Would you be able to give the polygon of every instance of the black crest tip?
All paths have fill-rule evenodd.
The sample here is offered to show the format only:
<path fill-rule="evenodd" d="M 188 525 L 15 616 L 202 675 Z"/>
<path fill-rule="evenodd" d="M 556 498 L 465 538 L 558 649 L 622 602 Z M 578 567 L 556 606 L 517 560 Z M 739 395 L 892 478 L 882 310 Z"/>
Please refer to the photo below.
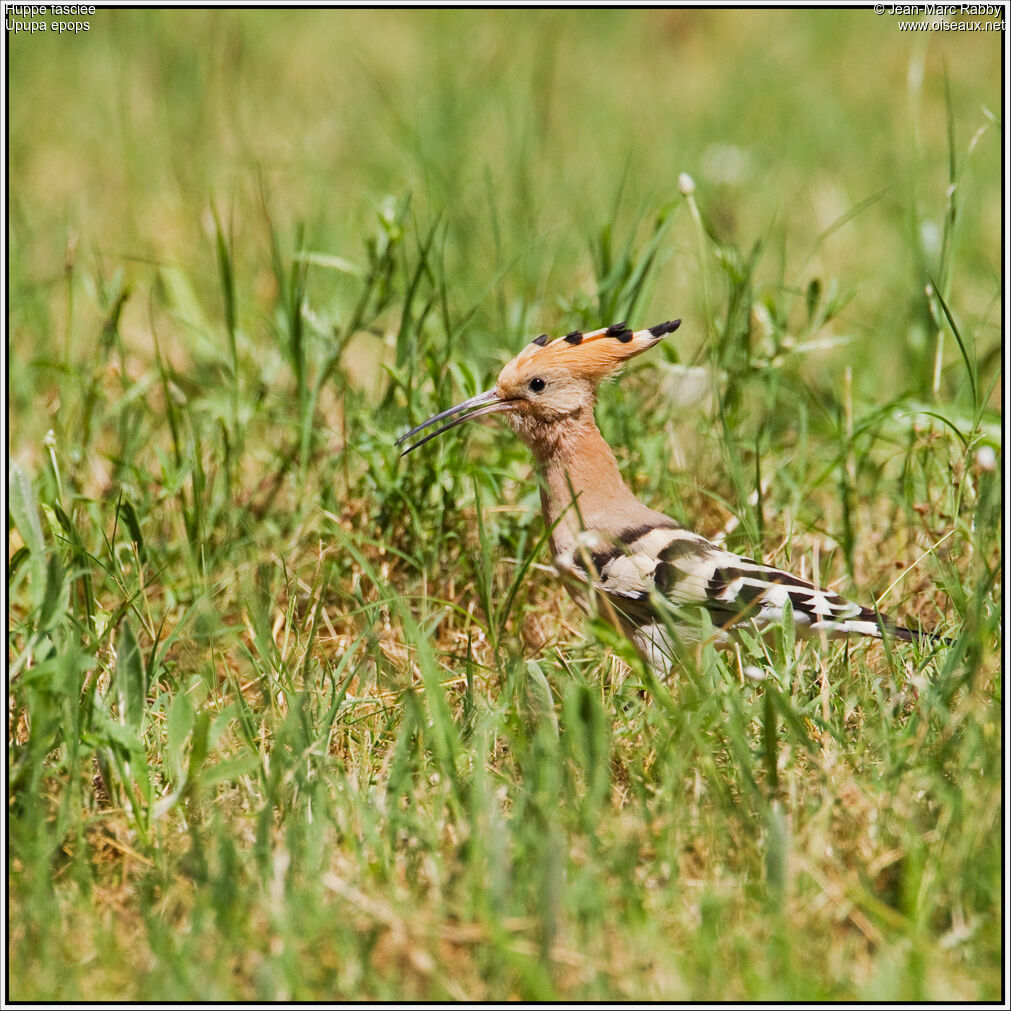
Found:
<path fill-rule="evenodd" d="M 655 338 L 659 338 L 665 335 L 675 332 L 681 324 L 681 319 L 670 321 L 649 328 L 650 332 Z"/>
<path fill-rule="evenodd" d="M 562 338 L 568 343 L 572 345 L 577 345 L 583 340 L 583 333 L 580 331 L 574 331 L 564 336 L 566 337 Z"/>
<path fill-rule="evenodd" d="M 546 333 L 540 335 L 532 340 L 532 344 L 542 347 L 546 346 L 550 337 Z"/>
<path fill-rule="evenodd" d="M 620 338 L 623 333 L 628 330 L 627 323 L 623 321 L 623 322 L 612 324 L 605 331 L 607 336 Z"/>

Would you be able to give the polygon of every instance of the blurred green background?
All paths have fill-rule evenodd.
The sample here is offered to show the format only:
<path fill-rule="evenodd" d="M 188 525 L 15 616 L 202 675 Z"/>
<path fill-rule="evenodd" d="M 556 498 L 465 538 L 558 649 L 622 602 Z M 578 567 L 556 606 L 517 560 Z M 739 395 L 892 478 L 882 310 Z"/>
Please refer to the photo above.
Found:
<path fill-rule="evenodd" d="M 384 197 L 410 195 L 421 223 L 444 216 L 446 265 L 457 310 L 478 306 L 478 324 L 506 351 L 531 327 L 547 326 L 590 289 L 588 242 L 606 223 L 617 232 L 677 200 L 678 173 L 693 175 L 709 218 L 723 239 L 745 246 L 771 235 L 762 269 L 795 283 L 838 274 L 852 298 L 845 322 L 879 354 L 895 383 L 927 347 L 919 309 L 925 269 L 940 271 L 949 169 L 945 87 L 949 83 L 960 175 L 954 255 L 959 265 L 959 305 L 996 344 L 995 281 L 1000 271 L 1000 142 L 991 121 L 1000 109 L 1000 33 L 907 34 L 869 11 L 203 12 L 119 11 L 96 14 L 85 37 L 11 38 L 11 257 L 15 350 L 52 339 L 38 316 L 25 318 L 20 295 L 31 290 L 37 311 L 62 268 L 69 233 L 79 256 L 145 279 L 145 263 L 181 265 L 207 297 L 215 281 L 212 203 L 235 238 L 238 277 L 269 300 L 269 280 L 243 274 L 262 269 L 261 185 L 286 230 L 304 222 L 307 247 L 358 260 L 364 224 Z M 706 333 L 688 217 L 683 213 L 664 251 L 648 316 L 684 316 L 683 342 L 702 342 Z M 17 370 L 14 405 L 26 409 L 24 373 Z M 988 124 L 990 128 L 968 155 L 969 139 Z M 338 307 L 353 296 L 335 283 Z M 862 206 L 851 222 L 825 234 Z"/>

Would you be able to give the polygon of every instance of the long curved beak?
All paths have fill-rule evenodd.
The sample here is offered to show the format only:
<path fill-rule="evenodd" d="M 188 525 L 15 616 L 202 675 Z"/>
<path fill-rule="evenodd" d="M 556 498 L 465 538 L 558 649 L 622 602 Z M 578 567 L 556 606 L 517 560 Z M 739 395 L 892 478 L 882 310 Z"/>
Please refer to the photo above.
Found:
<path fill-rule="evenodd" d="M 435 430 L 402 451 L 401 456 L 405 456 L 412 451 L 444 432 L 474 418 L 494 413 L 509 411 L 514 408 L 514 401 L 500 399 L 495 389 L 491 389 L 466 400 L 455 406 L 435 415 L 406 433 L 396 440 L 396 445 L 401 445 L 418 433 L 442 420 L 469 411 Z"/>

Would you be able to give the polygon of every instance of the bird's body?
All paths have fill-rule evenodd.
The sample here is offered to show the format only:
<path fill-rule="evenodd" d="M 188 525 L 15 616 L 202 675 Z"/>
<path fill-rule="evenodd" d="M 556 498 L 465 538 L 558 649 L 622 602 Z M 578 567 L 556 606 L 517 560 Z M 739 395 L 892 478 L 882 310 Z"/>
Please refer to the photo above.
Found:
<path fill-rule="evenodd" d="M 401 442 L 437 421 L 459 416 L 403 452 L 476 415 L 504 412 L 513 430 L 531 448 L 540 473 L 542 509 L 558 569 L 572 595 L 584 606 L 597 595 L 652 668 L 666 675 L 678 655 L 680 646 L 699 638 L 701 629 L 711 625 L 716 646 L 729 644 L 742 624 L 761 633 L 782 619 L 789 601 L 799 635 L 894 637 L 908 641 L 921 635 L 803 579 L 723 549 L 641 502 L 622 480 L 615 457 L 597 427 L 593 414 L 598 384 L 636 354 L 647 350 L 680 325 L 678 320 L 634 333 L 623 324 L 584 334 L 576 332 L 549 343 L 546 335 L 535 340 L 501 370 L 496 387 L 432 418 L 403 436 Z"/>

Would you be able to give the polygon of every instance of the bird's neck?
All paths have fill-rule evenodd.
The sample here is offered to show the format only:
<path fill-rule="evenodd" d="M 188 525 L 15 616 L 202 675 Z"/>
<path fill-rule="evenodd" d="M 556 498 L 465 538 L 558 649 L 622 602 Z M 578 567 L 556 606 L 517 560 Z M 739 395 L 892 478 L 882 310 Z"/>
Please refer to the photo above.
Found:
<path fill-rule="evenodd" d="M 595 422 L 591 406 L 584 410 L 548 425 L 538 425 L 536 429 L 523 434 L 534 453 L 542 479 L 541 500 L 545 522 L 552 530 L 552 545 L 556 555 L 571 549 L 580 530 L 594 530 L 613 537 L 658 515 L 638 500 L 622 479 L 613 453 L 603 438 Z"/>

